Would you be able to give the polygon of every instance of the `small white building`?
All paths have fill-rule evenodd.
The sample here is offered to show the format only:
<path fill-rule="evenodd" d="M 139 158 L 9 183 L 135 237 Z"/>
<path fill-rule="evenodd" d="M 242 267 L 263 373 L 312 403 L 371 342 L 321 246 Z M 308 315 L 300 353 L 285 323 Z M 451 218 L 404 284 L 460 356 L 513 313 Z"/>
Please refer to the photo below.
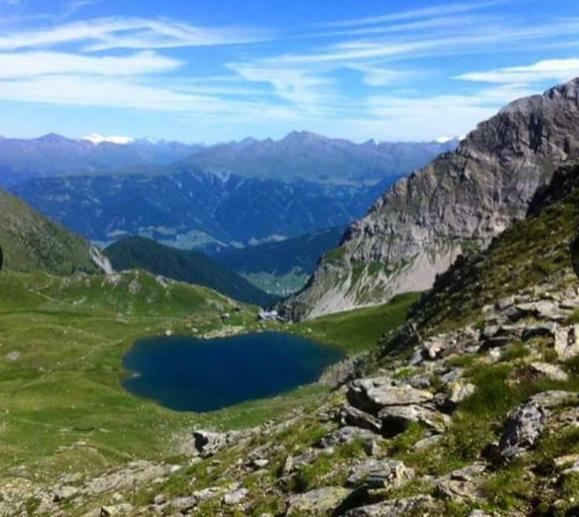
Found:
<path fill-rule="evenodd" d="M 264 321 L 276 321 L 279 319 L 279 315 L 277 311 L 275 310 L 270 311 L 262 310 L 261 309 L 258 316 L 259 320 Z"/>

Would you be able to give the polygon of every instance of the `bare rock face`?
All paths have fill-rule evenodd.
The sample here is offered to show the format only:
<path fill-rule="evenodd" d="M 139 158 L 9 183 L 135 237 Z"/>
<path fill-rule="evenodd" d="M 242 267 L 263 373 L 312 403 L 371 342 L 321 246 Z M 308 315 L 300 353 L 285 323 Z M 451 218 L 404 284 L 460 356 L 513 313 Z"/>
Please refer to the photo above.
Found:
<path fill-rule="evenodd" d="M 445 271 L 466 246 L 484 247 L 514 221 L 524 217 L 537 190 L 549 182 L 555 170 L 565 162 L 579 159 L 579 78 L 544 93 L 514 102 L 470 133 L 455 152 L 443 154 L 427 167 L 398 182 L 373 206 L 366 217 L 353 223 L 346 232 L 341 246 L 324 257 L 305 289 L 287 302 L 281 311 L 293 319 L 302 319 L 362 306 L 383 303 L 398 293 L 425 290 L 431 287 L 436 275 Z"/>

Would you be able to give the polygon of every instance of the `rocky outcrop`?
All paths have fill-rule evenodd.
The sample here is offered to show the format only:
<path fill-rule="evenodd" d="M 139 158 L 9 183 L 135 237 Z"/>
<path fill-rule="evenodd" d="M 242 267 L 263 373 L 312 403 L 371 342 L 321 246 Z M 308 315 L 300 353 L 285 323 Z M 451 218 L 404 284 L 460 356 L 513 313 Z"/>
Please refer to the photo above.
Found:
<path fill-rule="evenodd" d="M 401 517 L 409 515 L 428 515 L 435 507 L 434 500 L 429 496 L 418 496 L 405 499 L 390 500 L 367 506 L 361 507 L 351 510 L 346 513 L 346 517 L 380 517 L 384 516 L 395 517 Z"/>
<path fill-rule="evenodd" d="M 519 456 L 533 447 L 543 432 L 555 409 L 567 405 L 577 406 L 579 402 L 579 394 L 563 391 L 547 391 L 532 397 L 508 416 L 507 424 L 499 445 L 500 453 L 505 459 L 511 459 Z"/>
<path fill-rule="evenodd" d="M 286 514 L 289 515 L 320 515 L 318 516 L 328 515 L 334 509 L 339 506 L 342 501 L 350 494 L 350 490 L 339 487 L 325 487 L 301 494 L 296 495 L 290 498 Z"/>
<path fill-rule="evenodd" d="M 454 153 L 443 154 L 429 166 L 400 181 L 375 203 L 365 218 L 352 224 L 346 233 L 341 246 L 324 257 L 304 290 L 286 302 L 283 311 L 290 319 L 310 318 L 355 307 L 382 303 L 398 293 L 425 290 L 431 287 L 436 275 L 445 271 L 466 247 L 484 247 L 515 220 L 524 218 L 531 202 L 538 190 L 549 182 L 555 170 L 562 164 L 579 158 L 579 78 L 539 95 L 519 100 L 506 107 L 496 116 L 481 124 L 465 139 Z"/>

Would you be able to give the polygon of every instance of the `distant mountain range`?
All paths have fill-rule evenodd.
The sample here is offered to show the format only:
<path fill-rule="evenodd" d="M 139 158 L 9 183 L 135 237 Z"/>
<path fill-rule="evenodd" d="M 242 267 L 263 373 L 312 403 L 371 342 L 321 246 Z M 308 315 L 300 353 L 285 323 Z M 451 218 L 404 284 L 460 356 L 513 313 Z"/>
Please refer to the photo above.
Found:
<path fill-rule="evenodd" d="M 163 166 L 179 160 L 198 150 L 200 146 L 193 146 L 175 142 L 136 140 L 122 144 L 105 141 L 99 143 L 86 139 L 74 140 L 55 134 L 48 134 L 39 138 L 29 139 L 0 138 L 0 185 L 7 187 L 22 183 L 32 178 L 52 176 L 99 174 L 126 169 Z"/>
<path fill-rule="evenodd" d="M 410 142 L 380 143 L 369 141 L 362 144 L 356 144 L 346 140 L 329 138 L 305 131 L 291 133 L 281 140 L 257 140 L 250 138 L 237 142 L 217 145 L 201 149 L 175 165 L 176 169 L 180 171 L 200 170 L 221 173 L 228 173 L 246 177 L 258 177 L 289 181 L 301 181 L 321 183 L 377 183 L 389 177 L 404 175 L 422 166 L 439 154 L 456 148 L 458 141 L 454 139 L 445 139 L 439 142 L 414 143 Z"/>
<path fill-rule="evenodd" d="M 292 132 L 280 141 L 251 139 L 208 146 L 184 144 L 179 142 L 104 136 L 96 134 L 79 139 L 67 138 L 57 134 L 49 134 L 31 139 L 0 138 L 0 185 L 13 185 L 37 177 L 124 173 L 169 175 L 181 172 L 206 172 L 255 178 L 268 178 L 277 180 L 334 183 L 377 183 L 387 177 L 406 174 L 422 166 L 439 153 L 455 149 L 459 141 L 455 139 L 418 143 L 377 143 L 373 141 L 357 144 L 345 140 L 328 138 L 308 132 Z"/>
<path fill-rule="evenodd" d="M 208 287 L 237 300 L 262 306 L 268 306 L 278 299 L 260 290 L 229 268 L 201 253 L 181 250 L 161 245 L 149 239 L 138 237 L 130 237 L 121 240 L 107 248 L 104 252 L 109 259 L 115 270 L 122 271 L 132 269 L 142 269 L 156 275 L 160 275 L 176 280 Z"/>
<path fill-rule="evenodd" d="M 345 225 L 364 214 L 372 201 L 397 179 L 457 144 L 455 140 L 442 143 L 358 144 L 302 132 L 291 134 L 279 141 L 251 139 L 204 148 L 186 148 L 179 144 L 134 141 L 122 144 L 75 141 L 54 135 L 28 141 L 0 140 L 0 173 L 10 162 L 12 174 L 3 179 L 11 184 L 11 190 L 37 209 L 93 241 L 109 243 L 125 235 L 142 235 L 179 248 L 237 246 L 295 237 L 321 229 Z M 16 169 L 38 176 L 27 181 L 9 182 Z M 166 166 L 150 165 L 184 153 L 188 150 L 188 157 Z M 148 161 L 149 165 L 129 167 L 128 153 L 135 162 L 137 149 L 142 161 Z M 95 160 L 102 155 L 106 157 L 106 169 Z M 3 152 L 2 145 L 11 152 Z"/>

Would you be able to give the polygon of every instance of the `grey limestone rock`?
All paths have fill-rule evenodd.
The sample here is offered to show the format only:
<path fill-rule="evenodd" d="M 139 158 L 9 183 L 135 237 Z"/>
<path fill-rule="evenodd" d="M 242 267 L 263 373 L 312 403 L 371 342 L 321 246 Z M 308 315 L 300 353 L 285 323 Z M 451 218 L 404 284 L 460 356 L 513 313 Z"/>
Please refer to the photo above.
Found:
<path fill-rule="evenodd" d="M 340 247 L 321 261 L 305 289 L 284 303 L 283 312 L 293 319 L 311 318 L 364 305 L 382 303 L 398 293 L 427 290 L 431 287 L 437 274 L 444 272 L 463 250 L 464 243 L 469 242 L 483 248 L 514 221 L 524 218 L 537 190 L 548 183 L 561 164 L 579 159 L 579 78 L 543 93 L 515 101 L 471 132 L 455 152 L 442 154 L 428 166 L 399 181 L 377 201 L 365 217 L 351 224 Z M 537 308 L 544 314 L 559 320 L 559 310 L 552 311 L 546 306 Z"/>

